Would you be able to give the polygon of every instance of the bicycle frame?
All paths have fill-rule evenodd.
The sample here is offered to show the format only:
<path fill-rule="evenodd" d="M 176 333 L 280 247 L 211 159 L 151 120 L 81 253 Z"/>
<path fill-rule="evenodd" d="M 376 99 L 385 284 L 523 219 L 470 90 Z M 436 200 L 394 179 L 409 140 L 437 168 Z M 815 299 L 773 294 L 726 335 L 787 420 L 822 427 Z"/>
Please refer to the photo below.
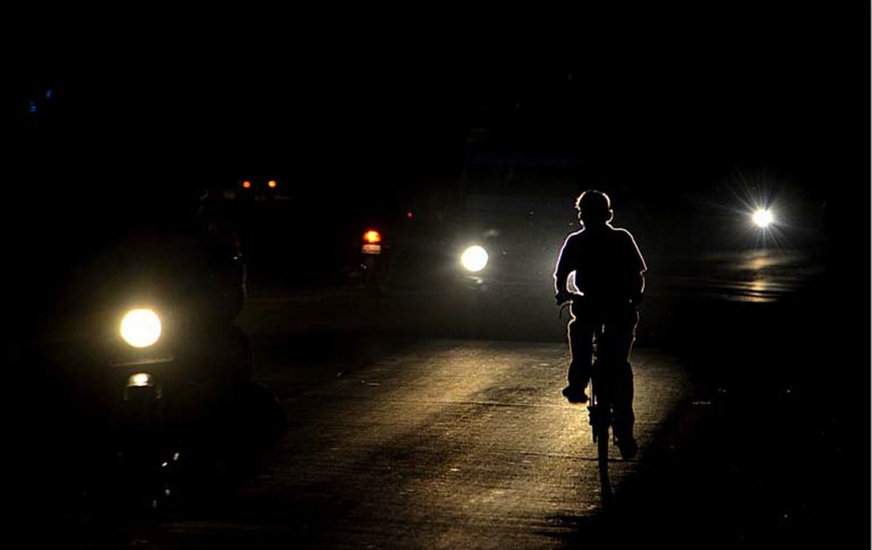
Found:
<path fill-rule="evenodd" d="M 616 349 L 609 338 L 611 334 L 604 323 L 600 323 L 594 334 L 594 358 L 591 371 L 590 392 L 591 397 L 588 406 L 589 420 L 592 430 L 592 438 L 597 447 L 597 453 L 602 499 L 605 504 L 609 503 L 613 497 L 608 465 L 610 440 L 615 438 L 613 431 L 615 382 L 614 353 L 609 357 L 610 350 Z"/>
<path fill-rule="evenodd" d="M 582 333 L 592 339 L 592 350 L 588 410 L 593 440 L 596 445 L 603 503 L 607 504 L 613 499 L 608 466 L 609 462 L 610 443 L 614 441 L 620 448 L 620 442 L 614 428 L 617 422 L 622 426 L 629 419 L 632 424 L 632 409 L 627 410 L 626 397 L 632 404 L 632 375 L 625 357 L 621 357 L 626 338 L 633 335 L 627 332 L 624 324 L 629 319 L 621 308 L 634 306 L 629 303 L 603 303 L 595 301 L 586 302 L 586 298 L 580 294 L 573 294 L 569 300 L 561 304 L 561 313 L 567 305 L 580 306 L 579 314 L 573 309 L 574 322 L 583 322 L 585 327 Z"/>

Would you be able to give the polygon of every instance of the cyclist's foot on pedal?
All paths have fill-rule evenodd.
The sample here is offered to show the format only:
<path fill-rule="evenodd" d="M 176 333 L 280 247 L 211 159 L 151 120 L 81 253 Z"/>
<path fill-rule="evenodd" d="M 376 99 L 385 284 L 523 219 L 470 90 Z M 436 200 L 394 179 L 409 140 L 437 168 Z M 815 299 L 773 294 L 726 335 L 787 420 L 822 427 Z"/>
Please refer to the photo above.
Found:
<path fill-rule="evenodd" d="M 638 451 L 638 445 L 636 440 L 633 436 L 618 439 L 617 443 L 622 459 L 629 460 L 635 457 Z"/>
<path fill-rule="evenodd" d="M 586 403 L 589 399 L 585 392 L 585 390 L 583 387 L 571 386 L 566 386 L 562 391 L 562 393 L 570 403 L 578 404 L 582 404 Z"/>

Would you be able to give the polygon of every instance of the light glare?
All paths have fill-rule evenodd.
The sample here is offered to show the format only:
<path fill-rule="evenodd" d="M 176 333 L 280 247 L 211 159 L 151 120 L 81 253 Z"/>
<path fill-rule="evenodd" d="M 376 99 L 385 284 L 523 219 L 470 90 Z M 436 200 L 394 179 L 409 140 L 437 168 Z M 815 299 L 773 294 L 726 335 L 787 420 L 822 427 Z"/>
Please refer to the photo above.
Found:
<path fill-rule="evenodd" d="M 752 218 L 754 224 L 761 228 L 766 228 L 772 223 L 774 219 L 772 214 L 770 210 L 766 209 L 758 209 L 753 213 Z"/>
<path fill-rule="evenodd" d="M 130 376 L 128 380 L 128 387 L 147 387 L 152 385 L 152 377 L 147 373 L 137 373 Z"/>
<path fill-rule="evenodd" d="M 364 242 L 371 244 L 380 243 L 381 241 L 381 237 L 380 233 L 376 230 L 369 230 L 364 233 L 363 238 Z"/>
<path fill-rule="evenodd" d="M 120 330 L 122 338 L 129 344 L 134 347 L 141 348 L 151 346 L 160 338 L 161 332 L 161 322 L 158 316 L 154 311 L 147 309 L 135 309 L 128 312 L 124 317 L 121 323 Z"/>
<path fill-rule="evenodd" d="M 476 272 L 480 271 L 486 267 L 488 260 L 488 255 L 486 251 L 483 247 L 476 245 L 467 248 L 463 253 L 461 257 L 461 262 L 465 269 L 472 272 Z"/>

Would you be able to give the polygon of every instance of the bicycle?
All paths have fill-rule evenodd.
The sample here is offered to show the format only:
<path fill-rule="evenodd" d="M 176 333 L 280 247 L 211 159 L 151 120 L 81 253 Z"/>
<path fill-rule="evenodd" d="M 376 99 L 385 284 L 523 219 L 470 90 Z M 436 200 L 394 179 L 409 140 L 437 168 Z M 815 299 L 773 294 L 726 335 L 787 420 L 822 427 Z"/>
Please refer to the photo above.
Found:
<path fill-rule="evenodd" d="M 618 333 L 615 329 L 614 309 L 601 307 L 587 302 L 583 295 L 574 293 L 569 301 L 562 303 L 560 311 L 561 315 L 565 308 L 577 303 L 585 310 L 585 322 L 592 327 L 592 335 L 593 351 L 590 380 L 588 386 L 590 394 L 587 407 L 589 424 L 591 428 L 592 439 L 597 449 L 597 458 L 602 500 L 605 505 L 611 504 L 613 493 L 609 470 L 610 454 L 610 442 L 619 443 L 615 429 L 615 408 L 620 406 L 621 392 L 625 393 L 624 398 L 632 398 L 632 380 L 627 363 L 616 356 L 619 348 Z M 628 446 L 621 448 L 621 454 L 626 458 L 636 454 L 635 441 L 631 439 L 632 448 Z"/>
<path fill-rule="evenodd" d="M 614 391 L 613 376 L 609 376 L 609 372 L 603 368 L 603 364 L 595 360 L 592 366 L 590 388 L 590 399 L 587 407 L 593 442 L 596 446 L 602 500 L 606 504 L 610 503 L 613 497 L 609 468 L 609 446 L 613 423 Z M 597 331 L 597 337 L 602 337 L 606 333 Z"/>

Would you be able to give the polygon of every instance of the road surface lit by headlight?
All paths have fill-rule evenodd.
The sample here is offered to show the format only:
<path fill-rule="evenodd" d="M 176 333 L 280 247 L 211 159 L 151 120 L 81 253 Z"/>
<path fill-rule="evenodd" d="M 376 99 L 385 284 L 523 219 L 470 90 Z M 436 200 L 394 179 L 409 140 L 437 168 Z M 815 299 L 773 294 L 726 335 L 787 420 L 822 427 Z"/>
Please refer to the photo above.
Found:
<path fill-rule="evenodd" d="M 732 301 L 749 302 L 773 302 L 799 290 L 817 275 L 824 271 L 823 263 L 806 252 L 767 248 L 750 250 L 720 252 L 686 261 L 668 281 L 671 287 Z"/>

